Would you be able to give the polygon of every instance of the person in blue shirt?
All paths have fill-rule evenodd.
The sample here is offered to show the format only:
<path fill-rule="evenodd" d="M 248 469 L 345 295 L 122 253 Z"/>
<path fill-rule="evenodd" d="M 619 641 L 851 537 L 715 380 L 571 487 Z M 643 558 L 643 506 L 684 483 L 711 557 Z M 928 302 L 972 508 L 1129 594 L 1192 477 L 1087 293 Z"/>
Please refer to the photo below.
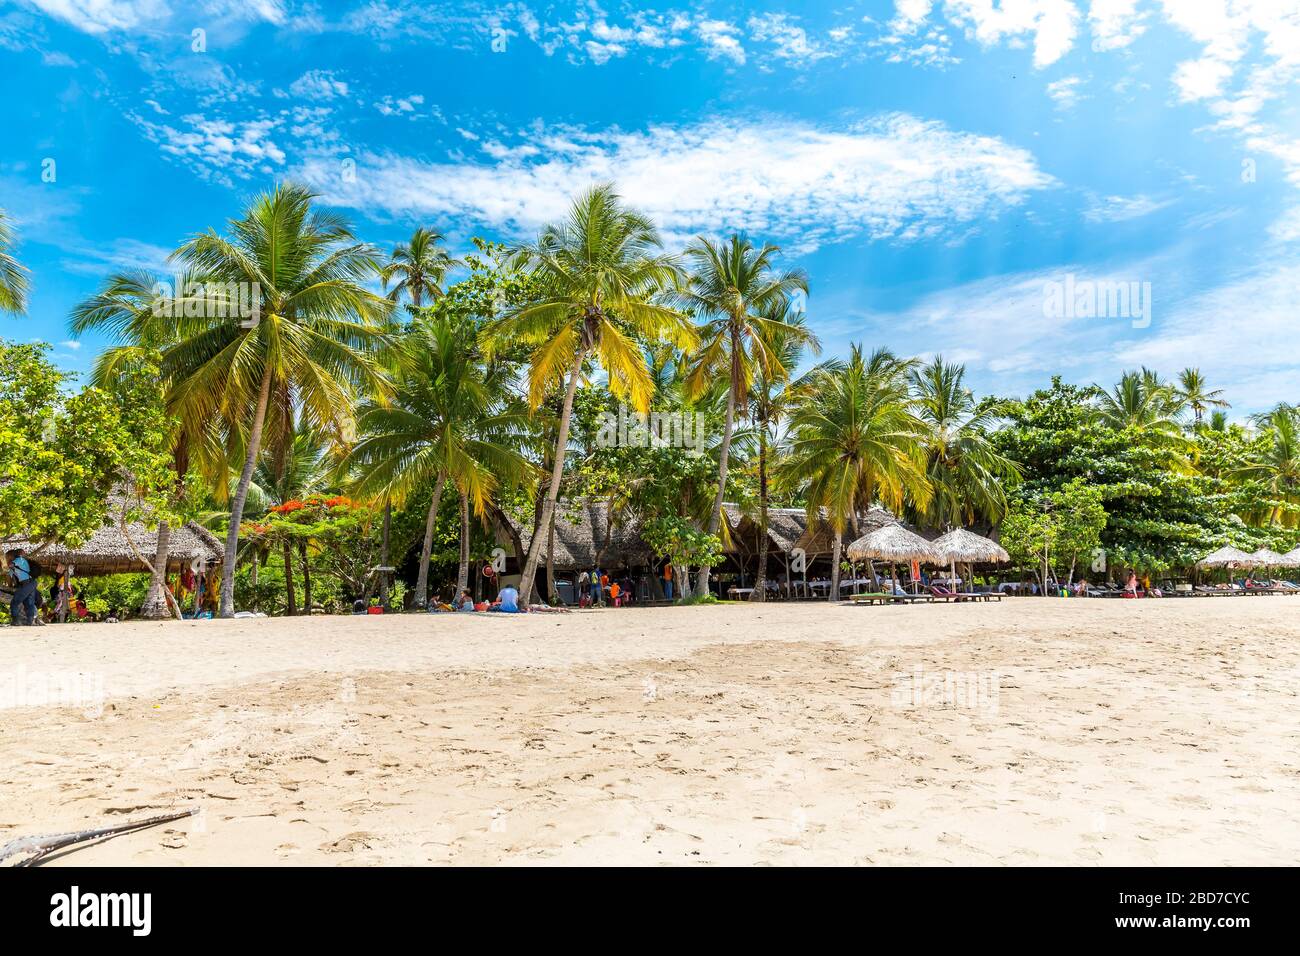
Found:
<path fill-rule="evenodd" d="M 519 613 L 518 600 L 518 590 L 508 585 L 499 592 L 499 611 L 509 613 Z"/>
<path fill-rule="evenodd" d="M 10 604 L 11 623 L 15 626 L 28 625 L 35 626 L 37 622 L 36 593 L 37 585 L 32 573 L 31 566 L 22 549 L 13 549 L 6 556 L 10 577 L 13 583 L 14 591 Z"/>

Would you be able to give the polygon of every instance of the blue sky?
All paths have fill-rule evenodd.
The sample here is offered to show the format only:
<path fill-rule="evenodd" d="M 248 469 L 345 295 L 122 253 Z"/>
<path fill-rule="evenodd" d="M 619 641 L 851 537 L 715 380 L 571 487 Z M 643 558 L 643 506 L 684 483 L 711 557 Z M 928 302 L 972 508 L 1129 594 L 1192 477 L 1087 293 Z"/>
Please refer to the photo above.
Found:
<path fill-rule="evenodd" d="M 0 319 L 0 336 L 52 341 L 61 365 L 85 371 L 103 341 L 67 342 L 66 315 L 110 271 L 134 266 L 166 271 L 165 254 L 190 234 L 236 215 L 244 198 L 284 178 L 305 181 L 353 220 L 360 236 L 387 249 L 422 223 L 442 229 L 460 251 L 472 234 L 512 241 L 562 213 L 570 195 L 591 181 L 611 179 L 680 246 L 696 233 L 741 230 L 776 243 L 812 277 L 807 312 L 829 353 L 856 341 L 964 361 L 976 390 L 1021 394 L 1060 374 L 1070 381 L 1111 383 L 1123 369 L 1147 364 L 1169 375 L 1194 364 L 1227 391 L 1237 416 L 1300 395 L 1300 114 L 1300 0 L 971 0 L 828 3 L 539 4 L 299 3 L 283 0 L 24 0 L 0 4 L 0 64 L 5 84 L 0 204 L 14 219 L 33 284 L 29 316 Z M 1150 282 L 1150 320 L 1053 314 L 1044 301 L 1066 282 Z"/>

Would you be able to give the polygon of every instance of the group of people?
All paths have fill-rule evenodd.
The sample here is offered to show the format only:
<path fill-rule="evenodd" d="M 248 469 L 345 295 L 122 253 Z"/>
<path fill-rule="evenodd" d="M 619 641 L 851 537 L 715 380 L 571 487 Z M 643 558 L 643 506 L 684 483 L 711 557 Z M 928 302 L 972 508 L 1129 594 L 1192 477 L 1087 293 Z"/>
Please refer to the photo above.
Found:
<path fill-rule="evenodd" d="M 579 572 L 577 580 L 578 602 L 580 608 L 607 606 L 620 607 L 633 603 L 635 599 L 635 586 L 629 574 L 625 573 L 622 578 L 611 577 L 607 572 L 597 567 L 589 571 L 585 569 Z M 671 591 L 671 584 L 669 579 L 669 591 Z"/>
<path fill-rule="evenodd" d="M 91 616 L 85 601 L 72 586 L 72 568 L 61 562 L 56 564 L 52 582 L 46 593 L 40 590 L 39 579 L 43 569 L 21 548 L 14 548 L 5 553 L 5 565 L 12 594 L 9 604 L 10 623 L 15 626 L 43 626 L 48 622 L 65 622 L 71 617 L 81 621 Z"/>

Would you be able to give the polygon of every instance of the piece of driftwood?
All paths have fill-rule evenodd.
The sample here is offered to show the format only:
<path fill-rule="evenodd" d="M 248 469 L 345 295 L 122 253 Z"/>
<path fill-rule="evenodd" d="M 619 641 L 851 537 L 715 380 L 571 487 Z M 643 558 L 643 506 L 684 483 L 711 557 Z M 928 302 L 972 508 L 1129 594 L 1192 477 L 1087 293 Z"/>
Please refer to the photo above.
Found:
<path fill-rule="evenodd" d="M 13 865 L 22 867 L 31 866 L 54 851 L 85 842 L 105 837 L 118 835 L 181 819 L 196 814 L 200 808 L 192 807 L 187 809 L 142 820 L 128 822 L 107 827 L 59 834 L 19 838 L 0 847 L 0 861 L 19 854 L 28 853 L 33 855 Z"/>

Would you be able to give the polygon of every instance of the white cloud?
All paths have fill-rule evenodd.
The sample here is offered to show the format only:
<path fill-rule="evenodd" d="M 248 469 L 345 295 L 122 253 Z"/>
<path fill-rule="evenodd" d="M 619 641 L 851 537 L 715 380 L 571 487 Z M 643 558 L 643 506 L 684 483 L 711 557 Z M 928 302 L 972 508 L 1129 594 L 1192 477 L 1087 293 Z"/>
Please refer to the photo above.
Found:
<path fill-rule="evenodd" d="M 798 65 L 804 65 L 832 55 L 809 38 L 806 31 L 795 23 L 788 15 L 781 13 L 767 13 L 749 18 L 748 25 L 751 36 L 755 41 L 771 43 L 775 57 Z"/>
<path fill-rule="evenodd" d="M 1143 217 L 1173 204 L 1175 200 L 1157 200 L 1145 195 L 1138 195 L 1130 197 L 1112 195 L 1105 197 L 1093 197 L 1091 204 L 1084 214 L 1086 219 L 1091 222 L 1119 222 Z"/>
<path fill-rule="evenodd" d="M 384 116 L 405 115 L 410 115 L 414 118 L 421 114 L 418 109 L 424 104 L 424 97 L 418 93 L 405 97 L 395 97 L 386 95 L 381 100 L 374 103 L 374 107 Z"/>
<path fill-rule="evenodd" d="M 162 19 L 171 12 L 166 0 L 30 0 L 33 4 L 49 15 L 61 20 L 86 33 L 101 34 L 113 30 L 130 30 L 150 21 Z"/>
<path fill-rule="evenodd" d="M 739 39 L 740 31 L 736 26 L 725 21 L 709 19 L 698 22 L 696 27 L 697 35 L 705 46 L 709 59 L 726 58 L 739 65 L 746 63 L 746 53 Z"/>
<path fill-rule="evenodd" d="M 300 98 L 316 100 L 326 100 L 348 95 L 349 87 L 347 83 L 337 78 L 333 71 L 325 70 L 312 70 L 305 73 L 289 85 L 289 92 Z"/>
<path fill-rule="evenodd" d="M 1047 94 L 1054 102 L 1058 109 L 1065 111 L 1072 109 L 1086 96 L 1081 92 L 1082 78 L 1076 75 L 1071 75 L 1049 83 L 1046 89 Z"/>
<path fill-rule="evenodd" d="M 1088 14 L 1089 28 L 1093 37 L 1092 48 L 1098 52 L 1125 48 L 1146 31 L 1144 20 L 1147 14 L 1138 11 L 1138 0 L 1092 0 Z"/>
<path fill-rule="evenodd" d="M 994 138 L 953 131 L 940 124 L 897 114 L 851 128 L 827 129 L 796 122 L 717 121 L 689 127 L 657 127 L 641 132 L 545 128 L 513 148 L 495 142 L 483 145 L 492 162 L 429 163 L 393 154 L 364 154 L 358 158 L 355 182 L 341 182 L 334 158 L 309 158 L 293 174 L 320 189 L 326 202 L 388 213 L 454 219 L 523 236 L 564 214 L 571 196 L 595 181 L 613 180 L 629 202 L 654 216 L 675 243 L 697 232 L 743 230 L 789 240 L 802 250 L 855 236 L 908 239 L 942 235 L 1021 203 L 1030 192 L 1054 185 L 1028 152 Z"/>
<path fill-rule="evenodd" d="M 80 349 L 82 344 L 78 341 L 72 340 L 66 340 L 59 343 L 61 347 L 68 349 L 74 352 Z"/>
<path fill-rule="evenodd" d="M 992 0 L 946 0 L 944 10 L 953 22 L 963 27 L 971 37 L 986 47 L 1008 40 L 1017 41 L 1023 36 L 1032 37 L 1034 48 L 1033 64 L 1040 69 L 1056 62 L 1069 51 L 1077 34 L 1079 11 L 1070 0 L 1006 0 L 996 6 Z"/>

